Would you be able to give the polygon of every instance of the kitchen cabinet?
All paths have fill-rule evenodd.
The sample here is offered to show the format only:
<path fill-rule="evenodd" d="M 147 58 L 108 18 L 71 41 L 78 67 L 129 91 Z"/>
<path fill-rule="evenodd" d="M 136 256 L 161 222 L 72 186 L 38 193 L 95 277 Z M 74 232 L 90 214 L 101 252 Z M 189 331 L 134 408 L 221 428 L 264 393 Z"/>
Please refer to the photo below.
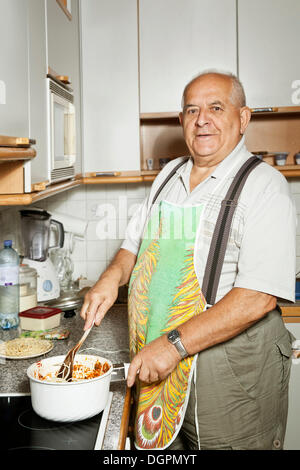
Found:
<path fill-rule="evenodd" d="M 137 9 L 137 2 L 130 0 L 80 0 L 81 22 L 82 106 L 83 123 L 82 124 L 84 173 L 102 171 L 135 171 L 140 169 L 139 132 L 138 44 Z"/>
<path fill-rule="evenodd" d="M 300 100 L 296 87 L 298 82 L 298 92 L 300 87 L 299 62 L 299 48 L 300 32 L 299 28 L 300 8 L 300 0 L 251 0 L 238 0 L 238 74 L 245 88 L 249 107 L 284 106 L 299 105 Z"/>
<path fill-rule="evenodd" d="M 30 105 L 28 114 L 29 118 L 29 129 L 28 136 L 36 140 L 34 147 L 37 155 L 35 159 L 24 163 L 24 192 L 30 192 L 33 184 L 39 182 L 46 181 L 48 177 L 47 144 L 48 140 L 47 129 L 47 101 L 46 78 L 47 73 L 46 20 L 46 14 L 45 1 L 35 0 L 26 0 L 23 4 L 27 4 L 28 44 L 28 49 L 29 101 Z"/>
<path fill-rule="evenodd" d="M 237 61 L 236 4 L 235 0 L 212 0 L 208 2 L 204 0 L 139 0 L 140 75 L 140 107 L 141 113 L 175 112 L 180 110 L 182 93 L 185 86 L 193 77 L 205 69 L 217 68 L 237 74 Z"/>
<path fill-rule="evenodd" d="M 28 80 L 28 53 L 27 30 L 27 3 L 23 0 L 0 0 L 0 9 L 1 13 L 0 18 L 0 61 L 1 65 L 0 70 L 0 80 L 2 84 L 2 100 L 0 106 L 0 135 L 18 135 L 22 137 L 28 137 L 29 131 L 28 115 L 29 109 Z"/>
<path fill-rule="evenodd" d="M 31 184 L 35 178 L 40 181 L 46 180 L 46 90 L 45 86 L 46 68 L 45 6 L 44 1 L 36 0 L 0 0 L 1 15 L 0 20 L 0 41 L 1 45 L 0 54 L 1 62 L 0 79 L 5 85 L 5 95 L 0 106 L 0 134 L 9 136 L 30 137 L 36 139 L 37 143 L 35 147 L 38 157 L 33 161 L 24 162 L 24 188 L 26 192 L 31 191 Z"/>
<path fill-rule="evenodd" d="M 79 16 L 79 0 L 70 0 L 68 4 L 71 12 L 71 17 L 67 16 L 56 0 L 46 0 L 47 36 L 47 66 L 54 71 L 60 76 L 67 76 L 71 84 L 70 86 L 74 92 L 74 103 L 76 110 L 76 156 L 75 173 L 80 173 L 82 169 L 81 132 L 81 82 L 80 59 L 80 39 Z"/>

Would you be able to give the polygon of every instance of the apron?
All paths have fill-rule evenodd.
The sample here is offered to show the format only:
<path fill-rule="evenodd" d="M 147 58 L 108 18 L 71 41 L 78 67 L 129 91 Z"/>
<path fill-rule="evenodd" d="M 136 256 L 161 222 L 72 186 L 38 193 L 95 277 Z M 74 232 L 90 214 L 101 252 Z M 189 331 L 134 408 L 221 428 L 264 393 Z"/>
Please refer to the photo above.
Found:
<path fill-rule="evenodd" d="M 129 344 L 131 358 L 139 352 L 145 345 L 202 312 L 214 302 L 226 248 L 232 218 L 240 192 L 250 171 L 261 161 L 254 156 L 243 164 L 237 173 L 222 203 L 208 257 L 202 288 L 200 288 L 194 268 L 194 249 L 199 231 L 201 220 L 206 204 L 192 206 L 173 204 L 162 200 L 150 216 L 129 285 L 128 309 L 129 321 Z M 138 449 L 165 449 L 173 442 L 181 428 L 188 402 L 197 355 L 182 359 L 170 375 L 161 382 L 148 385 L 138 382 L 136 389 L 135 444 Z M 215 188 L 214 193 L 228 176 L 224 175 Z M 205 297 L 210 301 L 209 305 Z"/>
<path fill-rule="evenodd" d="M 130 281 L 128 305 L 129 321 L 130 352 L 132 357 L 136 354 L 149 342 L 175 328 L 192 317 L 200 314 L 205 308 L 206 302 L 199 285 L 194 268 L 194 246 L 203 206 L 181 206 L 161 201 L 149 220 L 145 234 Z M 166 448 L 175 438 L 182 424 L 188 400 L 192 375 L 195 363 L 195 356 L 189 356 L 181 361 L 170 375 L 163 381 L 151 385 L 138 383 L 137 391 L 135 429 L 136 448 L 143 449 Z"/>

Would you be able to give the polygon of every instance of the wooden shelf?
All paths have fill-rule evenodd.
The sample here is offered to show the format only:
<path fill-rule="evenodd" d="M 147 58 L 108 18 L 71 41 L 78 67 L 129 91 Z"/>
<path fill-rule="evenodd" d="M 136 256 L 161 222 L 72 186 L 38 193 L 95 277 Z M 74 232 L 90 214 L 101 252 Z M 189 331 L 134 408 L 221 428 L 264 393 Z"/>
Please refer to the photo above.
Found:
<path fill-rule="evenodd" d="M 28 160 L 32 159 L 36 156 L 36 152 L 35 149 L 31 148 L 20 148 L 4 147 L 0 147 L 0 163 L 5 162 Z"/>
<path fill-rule="evenodd" d="M 30 193 L 16 194 L 0 195 L 0 206 L 30 205 L 31 204 L 38 201 L 54 195 L 64 191 L 80 185 L 82 180 L 76 178 L 75 180 L 58 183 L 49 186 L 44 190 Z"/>
<path fill-rule="evenodd" d="M 279 304 L 280 308 L 281 308 L 283 321 L 286 323 L 300 323 L 300 302 L 296 300 L 295 304 L 289 303 L 283 303 L 279 302 Z"/>
<path fill-rule="evenodd" d="M 267 107 L 261 108 L 251 108 L 252 117 L 261 116 L 267 116 L 267 115 L 271 116 L 283 114 L 291 114 L 300 113 L 300 106 L 288 106 L 284 107 L 269 108 L 273 111 L 263 111 Z M 172 112 L 168 112 L 148 113 L 140 113 L 140 120 L 147 120 L 174 119 L 178 119 L 180 111 L 176 111 Z"/>
<path fill-rule="evenodd" d="M 146 182 L 153 182 L 160 170 L 143 170 L 139 172 L 121 172 L 121 176 L 110 177 L 97 177 L 82 175 L 77 175 L 75 180 L 62 182 L 47 186 L 46 189 L 38 190 L 39 187 L 44 188 L 45 184 L 43 183 L 33 185 L 37 190 L 30 193 L 12 194 L 6 194 L 0 195 L 0 206 L 29 205 L 38 201 L 83 184 L 87 185 L 116 184 L 130 184 Z M 295 178 L 300 177 L 300 165 L 287 165 L 285 166 L 273 166 L 278 170 L 287 178 Z"/>

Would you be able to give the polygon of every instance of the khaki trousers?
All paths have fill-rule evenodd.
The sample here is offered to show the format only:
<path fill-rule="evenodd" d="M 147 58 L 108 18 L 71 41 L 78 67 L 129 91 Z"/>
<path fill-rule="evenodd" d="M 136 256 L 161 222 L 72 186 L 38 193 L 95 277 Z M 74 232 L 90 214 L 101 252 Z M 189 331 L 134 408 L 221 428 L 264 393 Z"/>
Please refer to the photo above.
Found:
<path fill-rule="evenodd" d="M 278 308 L 266 314 L 268 315 L 244 332 L 232 339 L 199 353 L 196 368 L 196 383 L 192 385 L 184 422 L 178 436 L 168 449 L 198 449 L 197 426 L 200 438 L 200 449 L 205 450 L 246 449 L 261 450 L 282 449 L 285 435 L 288 407 L 288 386 L 290 374 L 293 337 L 285 327 Z"/>

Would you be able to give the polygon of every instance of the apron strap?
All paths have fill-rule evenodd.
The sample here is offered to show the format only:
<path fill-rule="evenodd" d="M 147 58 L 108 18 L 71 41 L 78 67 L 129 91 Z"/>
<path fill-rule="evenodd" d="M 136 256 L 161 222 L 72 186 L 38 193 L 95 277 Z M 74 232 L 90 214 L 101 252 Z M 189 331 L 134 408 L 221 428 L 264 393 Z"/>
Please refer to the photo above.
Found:
<path fill-rule="evenodd" d="M 214 231 L 207 260 L 202 287 L 202 291 L 208 305 L 211 306 L 214 304 L 216 296 L 223 263 L 230 231 L 231 223 L 238 201 L 240 194 L 248 176 L 255 167 L 263 161 L 254 156 L 248 159 L 242 166 L 236 174 L 232 183 L 224 199 L 221 203 L 221 207 Z"/>
<path fill-rule="evenodd" d="M 165 186 L 168 182 L 175 174 L 178 169 L 184 164 L 186 163 L 189 158 L 190 157 L 186 157 L 180 163 L 175 166 L 165 180 L 162 182 L 154 196 L 152 200 L 152 205 L 153 205 L 160 193 Z"/>

